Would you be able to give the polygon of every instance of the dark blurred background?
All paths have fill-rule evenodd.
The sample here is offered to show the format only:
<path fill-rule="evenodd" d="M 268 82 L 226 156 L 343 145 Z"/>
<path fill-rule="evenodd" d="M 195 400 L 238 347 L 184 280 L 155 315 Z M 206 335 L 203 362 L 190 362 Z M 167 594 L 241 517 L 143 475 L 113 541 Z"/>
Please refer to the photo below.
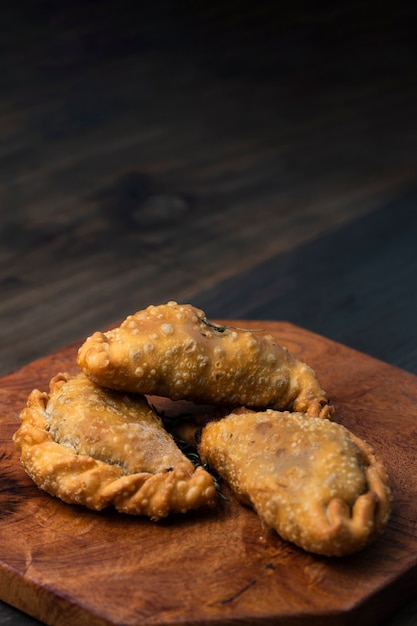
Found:
<path fill-rule="evenodd" d="M 1 341 L 4 352 L 3 372 L 115 322 L 141 307 L 171 299 L 194 302 L 212 317 L 286 319 L 417 372 L 414 322 L 416 307 L 416 180 L 417 158 L 415 10 L 413 2 L 228 2 L 29 1 L 3 2 L 0 23 L 0 159 L 0 234 Z"/>

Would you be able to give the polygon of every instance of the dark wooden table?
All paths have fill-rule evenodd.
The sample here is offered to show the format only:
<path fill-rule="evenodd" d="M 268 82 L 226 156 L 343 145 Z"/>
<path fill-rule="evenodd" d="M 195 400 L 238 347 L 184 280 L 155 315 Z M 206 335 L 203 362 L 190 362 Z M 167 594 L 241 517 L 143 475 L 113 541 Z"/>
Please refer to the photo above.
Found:
<path fill-rule="evenodd" d="M 0 371 L 3 375 L 117 321 L 143 307 L 172 300 L 194 303 L 212 318 L 287 320 L 417 374 L 417 116 L 416 53 L 413 44 L 413 2 L 397 3 L 394 14 L 371 2 L 347 3 L 344 9 L 313 10 L 307 2 L 260 3 L 236 2 L 200 4 L 191 2 L 115 3 L 105 2 L 10 2 L 2 6 L 0 53 L 1 222 L 0 255 Z M 39 623 L 0 602 L 0 625 L 27 625 Z M 415 624 L 417 609 L 415 602 L 387 621 L 386 626 Z"/>

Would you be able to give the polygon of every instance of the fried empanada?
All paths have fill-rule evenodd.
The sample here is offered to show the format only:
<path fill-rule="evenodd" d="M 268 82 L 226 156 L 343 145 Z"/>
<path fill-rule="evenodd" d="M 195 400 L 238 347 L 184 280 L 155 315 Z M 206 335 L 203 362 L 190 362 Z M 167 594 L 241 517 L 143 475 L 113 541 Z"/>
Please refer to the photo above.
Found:
<path fill-rule="evenodd" d="M 342 556 L 359 550 L 375 538 L 384 528 L 390 513 L 390 492 L 386 470 L 369 445 L 335 422 L 307 417 L 302 413 L 269 411 L 232 414 L 216 422 L 209 423 L 202 429 L 199 446 L 200 455 L 229 485 L 240 501 L 253 507 L 268 527 L 274 528 L 283 539 L 290 541 L 308 551 L 329 556 Z"/>
<path fill-rule="evenodd" d="M 130 316 L 117 328 L 104 333 L 98 331 L 89 337 L 79 349 L 78 362 L 85 374 L 98 384 L 115 389 L 218 405 L 235 406 L 243 405 L 254 408 L 301 411 L 313 416 L 328 417 L 330 409 L 326 395 L 312 369 L 279 345 L 271 335 L 219 326 L 208 322 L 204 312 L 192 306 L 170 302 L 165 305 L 151 306 Z"/>
<path fill-rule="evenodd" d="M 145 398 L 100 388 L 82 373 L 74 377 L 61 373 L 51 380 L 49 393 L 33 390 L 21 415 L 22 424 L 13 437 L 24 469 L 40 488 L 69 503 L 82 504 L 97 511 L 113 504 L 119 512 L 148 516 L 155 521 L 170 514 L 215 505 L 216 491 L 213 479 L 203 467 L 197 467 L 181 452 L 171 435 L 166 432 L 159 417 L 152 409 Z"/>

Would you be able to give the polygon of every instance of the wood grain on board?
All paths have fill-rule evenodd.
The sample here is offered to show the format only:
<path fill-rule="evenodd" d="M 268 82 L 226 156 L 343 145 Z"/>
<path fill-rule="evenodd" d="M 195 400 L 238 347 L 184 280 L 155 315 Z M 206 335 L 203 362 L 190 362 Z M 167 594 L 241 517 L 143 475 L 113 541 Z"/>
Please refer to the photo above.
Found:
<path fill-rule="evenodd" d="M 32 363 L 2 378 L 0 390 L 1 449 L 0 534 L 0 579 L 1 599 L 52 626 L 89 625 L 187 625 L 256 623 L 261 624 L 378 624 L 413 597 L 417 576 L 417 494 L 415 405 L 417 401 L 417 377 L 411 374 L 286 322 L 235 320 L 229 323 L 271 332 L 296 355 L 314 366 L 336 409 L 335 419 L 369 442 L 386 462 L 394 495 L 393 514 L 383 535 L 370 547 L 350 557 L 331 559 L 308 554 L 288 543 L 263 526 L 254 512 L 238 504 L 223 485 L 227 500 L 220 500 L 215 511 L 178 516 L 155 524 L 146 519 L 121 515 L 111 510 L 98 513 L 65 504 L 38 490 L 22 469 L 11 438 L 18 425 L 18 415 L 32 387 L 46 389 L 50 378 L 59 371 L 76 371 L 76 344 Z"/>

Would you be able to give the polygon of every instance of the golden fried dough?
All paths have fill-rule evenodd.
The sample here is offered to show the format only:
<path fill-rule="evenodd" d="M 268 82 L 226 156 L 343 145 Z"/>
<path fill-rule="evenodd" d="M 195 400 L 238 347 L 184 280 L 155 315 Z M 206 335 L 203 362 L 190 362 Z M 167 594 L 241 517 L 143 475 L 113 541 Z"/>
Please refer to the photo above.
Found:
<path fill-rule="evenodd" d="M 282 409 L 304 412 L 312 416 L 328 417 L 330 410 L 325 392 L 321 387 L 313 370 L 279 345 L 272 336 L 215 325 L 208 321 L 203 311 L 191 306 L 170 302 L 165 305 L 151 306 L 128 317 L 118 328 L 104 333 L 96 332 L 79 348 L 78 363 L 85 374 L 98 384 L 115 389 L 219 405 Z"/>
<path fill-rule="evenodd" d="M 202 431 L 199 452 L 230 486 L 240 501 L 253 507 L 267 526 L 274 528 L 283 539 L 290 541 L 310 552 L 331 556 L 345 555 L 361 549 L 381 532 L 387 521 L 390 509 L 390 493 L 386 471 L 369 446 L 342 426 L 329 420 L 309 418 L 302 414 L 268 410 L 260 413 L 232 414 L 216 422 L 208 423 Z"/>
<path fill-rule="evenodd" d="M 74 377 L 61 373 L 51 380 L 49 393 L 33 390 L 21 415 L 22 422 L 14 438 L 24 469 L 39 487 L 67 502 L 81 504 L 96 510 L 112 505 L 120 512 L 148 516 L 155 521 L 169 515 L 216 504 L 216 492 L 213 479 L 202 467 L 195 468 L 180 450 L 171 436 L 165 430 L 160 419 L 148 404 L 145 398 L 100 388 L 81 373 Z"/>

